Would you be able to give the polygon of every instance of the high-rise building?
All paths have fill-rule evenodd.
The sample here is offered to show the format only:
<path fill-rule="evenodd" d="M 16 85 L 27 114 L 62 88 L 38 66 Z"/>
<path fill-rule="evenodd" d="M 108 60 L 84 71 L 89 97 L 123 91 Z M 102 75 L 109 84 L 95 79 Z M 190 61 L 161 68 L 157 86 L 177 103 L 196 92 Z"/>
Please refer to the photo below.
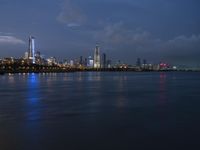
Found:
<path fill-rule="evenodd" d="M 107 60 L 106 55 L 107 54 L 103 53 L 102 58 L 102 68 L 105 68 L 103 69 L 107 68 Z"/>
<path fill-rule="evenodd" d="M 88 58 L 87 67 L 92 68 L 94 67 L 94 61 L 90 55 Z"/>
<path fill-rule="evenodd" d="M 41 56 L 41 54 L 38 50 L 35 54 L 36 59 L 37 58 L 40 58 Z"/>
<path fill-rule="evenodd" d="M 33 64 L 34 62 L 35 64 L 35 38 L 31 36 L 29 38 L 29 58 Z"/>
<path fill-rule="evenodd" d="M 38 50 L 35 54 L 35 63 L 37 64 L 41 64 L 42 62 L 41 54 Z"/>
<path fill-rule="evenodd" d="M 88 59 L 86 57 L 84 61 L 84 66 L 87 67 Z"/>
<path fill-rule="evenodd" d="M 144 59 L 143 62 L 142 67 L 143 69 L 147 69 L 148 67 L 146 59 Z"/>
<path fill-rule="evenodd" d="M 83 56 L 80 56 L 79 63 L 81 65 L 83 65 Z"/>
<path fill-rule="evenodd" d="M 141 67 L 141 59 L 139 58 L 137 58 L 136 66 L 139 67 Z"/>
<path fill-rule="evenodd" d="M 147 63 L 146 59 L 144 59 L 143 62 L 144 65 L 148 64 Z"/>
<path fill-rule="evenodd" d="M 29 57 L 29 53 L 27 52 L 25 52 L 24 59 L 28 59 Z"/>
<path fill-rule="evenodd" d="M 74 67 L 74 61 L 72 60 L 70 60 L 70 66 L 73 67 Z"/>
<path fill-rule="evenodd" d="M 107 60 L 107 67 L 109 68 L 113 67 L 111 66 L 112 64 L 111 65 L 112 61 L 111 60 Z"/>
<path fill-rule="evenodd" d="M 101 67 L 100 58 L 100 49 L 98 45 L 97 44 L 95 49 L 94 56 L 94 68 L 99 69 Z"/>

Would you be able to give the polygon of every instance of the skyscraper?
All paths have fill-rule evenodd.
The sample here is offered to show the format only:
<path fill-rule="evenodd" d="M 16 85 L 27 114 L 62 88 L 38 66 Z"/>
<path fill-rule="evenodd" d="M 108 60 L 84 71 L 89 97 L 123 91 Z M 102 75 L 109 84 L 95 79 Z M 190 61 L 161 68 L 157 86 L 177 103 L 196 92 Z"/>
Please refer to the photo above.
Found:
<path fill-rule="evenodd" d="M 83 65 L 83 56 L 80 56 L 79 63 L 79 65 Z"/>
<path fill-rule="evenodd" d="M 137 58 L 136 66 L 139 67 L 141 67 L 141 59 L 139 58 Z"/>
<path fill-rule="evenodd" d="M 94 61 L 90 55 L 88 58 L 88 62 L 87 67 L 91 68 L 94 67 Z"/>
<path fill-rule="evenodd" d="M 106 54 L 104 52 L 102 55 L 102 68 L 105 68 L 103 69 L 107 68 L 107 63 Z"/>
<path fill-rule="evenodd" d="M 95 49 L 94 56 L 94 68 L 99 69 L 101 67 L 100 62 L 100 49 L 98 45 L 97 44 Z"/>
<path fill-rule="evenodd" d="M 31 36 L 29 38 L 29 61 L 30 59 L 32 63 L 35 63 L 35 38 Z"/>
<path fill-rule="evenodd" d="M 27 52 L 25 52 L 24 59 L 29 59 L 29 53 Z"/>

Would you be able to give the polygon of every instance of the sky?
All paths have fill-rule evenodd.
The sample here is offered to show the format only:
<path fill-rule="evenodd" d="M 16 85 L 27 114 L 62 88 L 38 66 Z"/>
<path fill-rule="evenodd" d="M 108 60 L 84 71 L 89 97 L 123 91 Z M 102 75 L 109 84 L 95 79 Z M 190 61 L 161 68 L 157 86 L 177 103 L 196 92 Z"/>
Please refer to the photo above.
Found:
<path fill-rule="evenodd" d="M 0 58 L 13 56 L 18 57 L 23 56 L 28 49 L 28 37 L 31 35 L 36 38 L 36 49 L 42 53 L 46 57 L 54 56 L 60 59 L 74 59 L 82 56 L 87 57 L 93 54 L 96 43 L 100 45 L 101 53 L 105 52 L 107 57 L 116 61 L 119 60 L 126 63 L 135 64 L 137 58 L 145 59 L 150 63 L 157 63 L 161 61 L 173 64 L 192 65 L 200 65 L 200 16 L 200 1 L 198 0 L 55 0 L 36 0 L 32 1 L 28 0 L 0 0 Z"/>

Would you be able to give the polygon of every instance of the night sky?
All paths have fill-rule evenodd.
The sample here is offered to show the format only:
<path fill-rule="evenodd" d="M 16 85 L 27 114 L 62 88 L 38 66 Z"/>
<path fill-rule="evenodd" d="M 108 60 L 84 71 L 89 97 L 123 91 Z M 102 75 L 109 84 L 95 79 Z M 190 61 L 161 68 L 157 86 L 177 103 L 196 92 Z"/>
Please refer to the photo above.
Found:
<path fill-rule="evenodd" d="M 0 58 L 12 56 L 17 57 L 23 56 L 28 47 L 28 37 L 31 35 L 36 37 L 36 48 L 46 57 L 55 56 L 61 59 L 67 58 L 70 59 L 79 58 L 80 55 L 87 57 L 93 53 L 96 43 L 100 44 L 101 52 L 107 53 L 107 56 L 115 60 L 121 59 L 123 62 L 135 64 L 137 58 L 146 59 L 151 63 L 155 63 L 163 61 L 175 64 L 200 65 L 200 16 L 200 1 L 198 0 L 55 0 L 36 0 L 32 1 L 28 0 L 0 0 Z"/>

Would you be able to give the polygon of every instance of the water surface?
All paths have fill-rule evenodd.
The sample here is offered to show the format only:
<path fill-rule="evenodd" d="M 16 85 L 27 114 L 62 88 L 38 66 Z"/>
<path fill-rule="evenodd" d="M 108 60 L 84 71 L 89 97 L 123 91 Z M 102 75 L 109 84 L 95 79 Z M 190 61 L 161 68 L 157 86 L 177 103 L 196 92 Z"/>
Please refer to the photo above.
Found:
<path fill-rule="evenodd" d="M 0 76 L 0 150 L 32 150 L 47 150 L 64 149 L 73 150 L 82 149 L 86 150 L 107 149 L 148 149 L 152 148 L 167 149 L 179 149 L 189 147 L 189 148 L 199 146 L 200 126 L 200 73 L 193 72 L 189 73 L 180 72 L 158 73 L 110 72 L 83 72 L 81 73 L 72 73 L 58 74 L 54 73 L 48 74 L 20 74 Z"/>

